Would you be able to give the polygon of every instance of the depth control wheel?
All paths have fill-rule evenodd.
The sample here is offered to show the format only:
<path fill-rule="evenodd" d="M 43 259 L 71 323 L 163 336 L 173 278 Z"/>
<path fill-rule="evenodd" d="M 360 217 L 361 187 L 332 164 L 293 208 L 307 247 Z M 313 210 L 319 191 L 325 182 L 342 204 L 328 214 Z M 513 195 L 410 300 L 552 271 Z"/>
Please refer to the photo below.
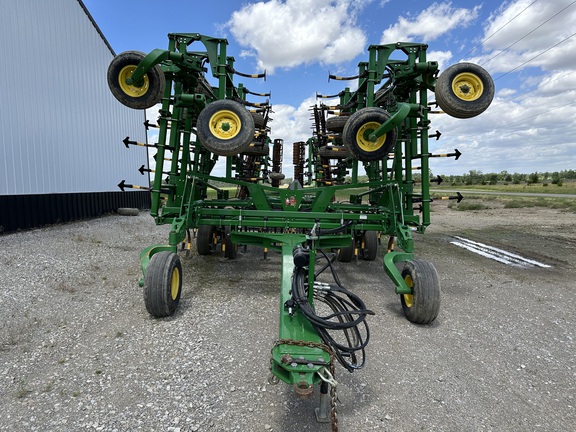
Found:
<path fill-rule="evenodd" d="M 376 107 L 368 107 L 355 112 L 350 116 L 343 129 L 342 137 L 344 144 L 348 149 L 358 160 L 365 161 L 371 161 L 386 158 L 395 145 L 397 137 L 397 129 L 395 128 L 373 141 L 368 137 L 378 128 L 390 118 L 390 114 L 386 110 Z"/>
<path fill-rule="evenodd" d="M 458 63 L 449 67 L 441 73 L 436 83 L 435 89 L 436 101 L 441 109 L 452 117 L 459 118 L 470 118 L 478 115 L 486 110 L 491 103 L 494 95 L 494 83 L 490 75 L 481 67 L 472 63 Z"/>
<path fill-rule="evenodd" d="M 126 80 L 130 78 L 132 74 L 146 55 L 138 51 L 126 51 L 116 56 L 109 65 L 107 76 L 108 85 L 115 98 L 127 107 L 135 109 L 148 109 L 161 101 L 165 88 L 165 77 L 160 65 L 156 65 L 147 71 L 143 78 L 136 82 L 131 84 L 127 84 Z"/>
<path fill-rule="evenodd" d="M 207 105 L 200 113 L 197 120 L 197 133 L 200 141 L 206 149 L 215 154 L 225 156 L 232 156 L 237 155 L 247 150 L 254 138 L 255 130 L 254 120 L 250 112 L 237 102 L 230 100 L 217 100 Z"/>
<path fill-rule="evenodd" d="M 409 321 L 419 324 L 428 324 L 434 321 L 439 313 L 440 303 L 440 286 L 437 271 L 431 263 L 421 260 L 407 261 L 401 275 L 410 289 L 412 289 L 412 294 L 407 294 L 401 295 L 401 301 L 405 316 Z"/>
<path fill-rule="evenodd" d="M 153 255 L 147 267 L 144 282 L 144 300 L 146 308 L 151 315 L 158 318 L 170 316 L 175 312 L 180 300 L 182 285 L 182 269 L 179 257 L 174 253 L 166 251 L 162 251 Z"/>

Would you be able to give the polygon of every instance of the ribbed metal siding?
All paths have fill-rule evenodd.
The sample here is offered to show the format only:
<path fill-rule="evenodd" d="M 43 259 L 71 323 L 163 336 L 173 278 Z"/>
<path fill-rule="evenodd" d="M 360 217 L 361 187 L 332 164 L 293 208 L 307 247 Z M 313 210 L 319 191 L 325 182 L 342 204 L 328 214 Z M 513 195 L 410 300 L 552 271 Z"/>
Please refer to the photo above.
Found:
<path fill-rule="evenodd" d="M 136 170 L 147 161 L 146 151 L 141 147 L 125 148 L 121 141 L 127 136 L 139 141 L 145 141 L 144 112 L 132 110 L 123 106 L 111 95 L 106 82 L 107 67 L 114 56 L 77 0 L 20 0 L 0 3 L 0 52 L 3 59 L 0 65 L 0 195 L 118 191 L 117 184 L 124 178 L 127 183 L 146 185 L 148 180 Z"/>

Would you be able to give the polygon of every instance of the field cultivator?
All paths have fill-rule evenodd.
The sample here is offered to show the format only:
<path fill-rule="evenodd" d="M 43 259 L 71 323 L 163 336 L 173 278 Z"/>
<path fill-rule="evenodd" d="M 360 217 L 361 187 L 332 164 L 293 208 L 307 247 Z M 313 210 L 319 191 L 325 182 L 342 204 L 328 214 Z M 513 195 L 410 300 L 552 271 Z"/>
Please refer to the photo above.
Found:
<path fill-rule="evenodd" d="M 297 396 L 308 399 L 317 385 L 321 389 L 317 420 L 332 423 L 333 430 L 337 429 L 335 398 L 335 362 L 351 372 L 364 366 L 369 333 L 366 317 L 372 313 L 357 295 L 343 287 L 336 275 L 334 261 L 375 260 L 382 236 L 389 238 L 382 263 L 399 296 L 407 320 L 425 325 L 435 320 L 440 308 L 440 287 L 437 273 L 431 262 L 415 259 L 413 232 L 423 233 L 430 222 L 429 162 L 434 155 L 428 151 L 430 116 L 438 105 L 443 112 L 460 119 L 478 115 L 490 105 L 494 91 L 492 79 L 481 67 L 468 63 L 455 64 L 438 76 L 438 63 L 426 60 L 426 45 L 410 43 L 369 46 L 367 62 L 360 62 L 358 75 L 351 77 L 330 76 L 332 80 L 358 79 L 356 91 L 347 88 L 331 98 L 339 101 L 331 107 L 321 103 L 312 109 L 314 136 L 293 144 L 294 181 L 287 187 L 282 187 L 283 140 L 270 138 L 270 107 L 267 100 L 260 103 L 247 102 L 248 94 L 267 98 L 270 94 L 255 94 L 233 80 L 235 74 L 247 78 L 265 78 L 265 74 L 247 75 L 234 70 L 234 58 L 227 55 L 227 40 L 195 34 L 170 34 L 168 50 L 157 49 L 147 54 L 131 51 L 120 54 L 109 64 L 108 81 L 112 93 L 122 103 L 134 109 L 145 109 L 160 103 L 158 125 L 145 124 L 159 129 L 158 144 L 154 144 L 156 165 L 151 186 L 151 214 L 157 224 L 171 224 L 167 244 L 154 244 L 141 251 L 141 265 L 145 307 L 154 318 L 173 315 L 180 300 L 183 275 L 178 247 L 189 253 L 194 231 L 198 255 L 218 251 L 230 259 L 236 258 L 238 245 L 256 246 L 281 252 L 281 279 L 279 313 L 279 338 L 272 348 L 270 383 L 282 381 L 292 386 Z M 225 175 L 216 176 L 212 173 L 219 158 L 225 159 Z M 329 283 L 320 277 L 325 273 L 334 275 Z M 427 100 L 432 91 L 435 95 L 435 103 Z M 126 137 L 125 145 L 135 144 Z"/>

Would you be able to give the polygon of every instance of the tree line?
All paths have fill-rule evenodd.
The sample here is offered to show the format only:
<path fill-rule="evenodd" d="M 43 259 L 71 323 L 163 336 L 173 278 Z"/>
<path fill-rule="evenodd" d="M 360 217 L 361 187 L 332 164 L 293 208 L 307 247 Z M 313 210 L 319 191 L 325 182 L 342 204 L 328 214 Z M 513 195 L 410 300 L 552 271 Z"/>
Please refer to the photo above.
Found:
<path fill-rule="evenodd" d="M 495 185 L 499 183 L 514 184 L 524 184 L 549 183 L 561 186 L 564 180 L 576 180 L 576 170 L 567 170 L 552 172 L 536 172 L 527 174 L 519 173 L 510 173 L 506 171 L 502 171 L 499 173 L 483 173 L 477 170 L 470 170 L 468 173 L 460 175 L 441 175 L 444 183 L 451 184 L 476 185 Z"/>

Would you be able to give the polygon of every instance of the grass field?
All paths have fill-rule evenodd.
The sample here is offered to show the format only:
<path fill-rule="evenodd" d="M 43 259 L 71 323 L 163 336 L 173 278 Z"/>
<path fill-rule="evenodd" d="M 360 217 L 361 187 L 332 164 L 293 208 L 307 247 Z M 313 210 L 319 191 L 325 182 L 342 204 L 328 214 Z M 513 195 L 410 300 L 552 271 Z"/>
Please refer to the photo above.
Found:
<path fill-rule="evenodd" d="M 572 182 L 564 181 L 561 186 L 549 183 L 525 184 L 508 184 L 502 183 L 494 185 L 450 185 L 444 183 L 437 187 L 439 189 L 472 190 L 479 191 L 502 192 L 525 193 L 537 193 L 560 194 L 576 194 L 576 182 Z"/>
<path fill-rule="evenodd" d="M 443 196 L 447 196 L 446 192 L 434 191 L 437 189 L 459 191 L 464 195 L 465 199 L 460 203 L 450 202 L 449 206 L 460 211 L 481 210 L 499 208 L 519 208 L 542 207 L 560 209 L 576 213 L 576 199 L 569 197 L 553 197 L 523 196 L 509 196 L 504 193 L 549 194 L 576 195 L 576 182 L 565 182 L 560 186 L 549 184 L 525 184 L 471 185 L 460 185 L 454 186 L 442 184 L 438 187 L 431 187 L 431 196 L 437 200 Z M 349 189 L 337 192 L 336 199 L 340 201 L 347 201 L 351 194 L 357 194 L 366 189 Z M 216 199 L 216 192 L 209 188 L 208 193 L 208 199 Z M 234 196 L 235 188 L 224 188 L 229 189 L 230 197 Z M 492 193 L 486 195 L 479 193 L 484 191 Z M 466 194 L 466 191 L 474 191 L 474 194 Z M 502 195 L 494 194 L 501 191 Z"/>

